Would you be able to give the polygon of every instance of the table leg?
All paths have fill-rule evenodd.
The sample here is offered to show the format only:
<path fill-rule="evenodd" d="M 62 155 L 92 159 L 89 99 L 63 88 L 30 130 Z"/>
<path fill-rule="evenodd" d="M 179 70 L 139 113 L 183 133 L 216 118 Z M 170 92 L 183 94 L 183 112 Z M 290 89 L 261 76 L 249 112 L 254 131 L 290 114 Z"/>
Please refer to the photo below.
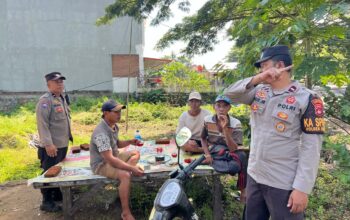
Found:
<path fill-rule="evenodd" d="M 72 200 L 71 187 L 67 186 L 69 187 L 61 187 L 61 189 L 63 197 L 63 209 L 64 219 L 66 220 L 70 220 L 74 218 L 71 213 L 72 207 Z"/>
<path fill-rule="evenodd" d="M 222 220 L 223 218 L 223 214 L 222 199 L 222 195 L 223 187 L 220 180 L 220 176 L 218 175 L 213 175 L 213 214 L 213 219 L 218 220 Z"/>

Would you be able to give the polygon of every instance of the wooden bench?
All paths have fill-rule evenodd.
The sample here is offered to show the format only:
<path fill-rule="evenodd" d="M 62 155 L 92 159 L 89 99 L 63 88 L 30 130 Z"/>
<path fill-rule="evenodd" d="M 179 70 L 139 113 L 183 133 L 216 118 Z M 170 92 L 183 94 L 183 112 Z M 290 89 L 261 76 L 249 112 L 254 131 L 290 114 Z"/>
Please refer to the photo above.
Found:
<path fill-rule="evenodd" d="M 86 196 L 93 194 L 97 194 L 100 189 L 107 184 L 117 184 L 120 182 L 108 178 L 92 174 L 91 170 L 89 167 L 89 161 L 90 161 L 88 152 L 82 152 L 78 156 L 78 154 L 73 155 L 70 151 L 65 161 L 61 162 L 62 170 L 58 177 L 48 178 L 44 178 L 43 175 L 30 180 L 28 180 L 28 184 L 32 184 L 34 188 L 38 189 L 43 188 L 49 188 L 58 187 L 61 189 L 63 196 L 63 209 L 64 219 L 74 219 L 74 213 L 84 204 L 80 201 L 88 201 Z M 222 185 L 220 181 L 220 174 L 214 171 L 210 166 L 201 165 L 195 170 L 194 175 L 212 178 L 213 184 L 212 188 L 213 192 L 213 219 L 219 220 L 223 218 L 222 214 L 223 212 L 222 205 Z M 178 168 L 177 165 L 170 167 L 154 165 L 155 169 L 146 170 L 144 176 L 140 177 L 132 177 L 132 182 L 164 182 L 168 177 L 169 172 Z M 79 187 L 82 186 L 89 186 L 89 192 L 81 196 L 78 200 L 73 202 L 72 188 Z M 175 148 L 174 147 L 174 142 L 168 146 L 163 145 L 166 153 L 174 152 Z M 194 159 L 199 156 L 187 154 L 181 151 L 181 157 L 182 159 L 190 157 Z M 144 162 L 146 155 L 141 155 L 140 163 Z M 143 153 L 147 154 L 147 148 L 139 148 L 142 149 L 146 149 Z"/>

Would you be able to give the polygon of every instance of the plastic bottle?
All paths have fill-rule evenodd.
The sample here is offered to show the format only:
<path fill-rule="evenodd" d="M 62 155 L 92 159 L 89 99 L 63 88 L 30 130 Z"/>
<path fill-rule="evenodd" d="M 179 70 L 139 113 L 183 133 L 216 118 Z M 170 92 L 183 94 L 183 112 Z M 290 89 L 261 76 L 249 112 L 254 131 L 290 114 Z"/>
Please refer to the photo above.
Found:
<path fill-rule="evenodd" d="M 142 138 L 139 130 L 136 130 L 134 137 L 136 139 L 142 141 Z"/>

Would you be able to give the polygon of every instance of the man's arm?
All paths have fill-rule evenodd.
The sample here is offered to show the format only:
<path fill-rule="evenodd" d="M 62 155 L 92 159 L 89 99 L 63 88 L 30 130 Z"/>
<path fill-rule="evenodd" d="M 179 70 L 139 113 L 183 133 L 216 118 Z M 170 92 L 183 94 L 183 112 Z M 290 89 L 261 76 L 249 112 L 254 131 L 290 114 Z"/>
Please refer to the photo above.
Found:
<path fill-rule="evenodd" d="M 46 99 L 40 99 L 36 107 L 36 115 L 37 127 L 40 139 L 41 144 L 45 146 L 53 145 L 51 134 L 49 130 L 49 119 L 51 107 L 51 103 Z"/>
<path fill-rule="evenodd" d="M 314 185 L 316 178 L 319 165 L 320 154 L 322 143 L 322 135 L 316 134 L 310 134 L 302 133 L 301 138 L 301 146 L 299 150 L 299 161 L 297 170 L 293 185 L 293 188 L 305 193 L 310 194 Z"/>
<path fill-rule="evenodd" d="M 111 165 L 112 166 L 116 168 L 132 172 L 134 176 L 142 176 L 143 174 L 143 173 L 142 169 L 137 166 L 133 166 L 114 156 L 113 155 L 112 150 L 109 150 L 101 152 L 101 154 L 105 161 Z"/>
<path fill-rule="evenodd" d="M 293 184 L 294 189 L 291 194 L 288 203 L 288 207 L 290 207 L 292 213 L 298 213 L 304 211 L 307 205 L 308 201 L 308 196 L 311 192 L 315 182 L 319 165 L 320 153 L 322 145 L 322 134 L 324 133 L 325 125 L 323 114 L 324 114 L 323 107 L 323 103 L 321 99 L 316 96 L 310 95 L 308 103 L 306 109 L 301 118 L 301 130 L 303 131 L 301 137 L 301 146 L 299 149 L 299 156 L 298 165 L 295 178 Z"/>
<path fill-rule="evenodd" d="M 126 140 L 124 141 L 118 140 L 118 145 L 117 143 L 118 148 L 122 148 L 126 147 L 131 144 L 136 145 L 138 141 L 137 139 L 132 139 L 130 140 Z"/>
<path fill-rule="evenodd" d="M 137 166 L 133 166 L 129 164 L 114 156 L 110 145 L 110 141 L 109 137 L 105 134 L 104 133 L 100 133 L 94 137 L 92 141 L 96 144 L 98 152 L 99 152 L 106 162 L 110 164 L 111 166 L 124 170 L 128 171 L 133 172 L 133 174 L 137 176 L 142 175 L 143 171 L 138 167 Z"/>
<path fill-rule="evenodd" d="M 228 97 L 235 103 L 241 103 L 250 105 L 253 102 L 255 94 L 255 87 L 253 86 L 248 87 L 254 77 L 250 77 L 245 79 L 237 81 L 236 83 L 232 84 L 227 88 L 224 91 L 224 95 Z"/>
<path fill-rule="evenodd" d="M 212 158 L 208 148 L 208 143 L 207 139 L 208 133 L 206 128 L 204 124 L 201 134 L 201 140 L 202 148 L 204 152 L 204 154 L 206 158 L 205 162 L 211 164 L 212 162 Z"/>
<path fill-rule="evenodd" d="M 230 152 L 237 150 L 238 146 L 234 140 L 233 139 L 232 135 L 232 131 L 228 126 L 229 120 L 229 116 L 225 115 L 218 115 L 218 121 L 220 124 L 223 130 L 223 133 L 225 137 L 226 144 L 228 147 Z"/>
<path fill-rule="evenodd" d="M 51 103 L 46 99 L 40 99 L 36 107 L 36 116 L 38 133 L 39 133 L 40 142 L 45 148 L 46 152 L 48 156 L 53 157 L 57 156 L 57 149 L 55 145 L 53 143 L 51 135 L 49 128 L 49 119 L 51 108 Z"/>

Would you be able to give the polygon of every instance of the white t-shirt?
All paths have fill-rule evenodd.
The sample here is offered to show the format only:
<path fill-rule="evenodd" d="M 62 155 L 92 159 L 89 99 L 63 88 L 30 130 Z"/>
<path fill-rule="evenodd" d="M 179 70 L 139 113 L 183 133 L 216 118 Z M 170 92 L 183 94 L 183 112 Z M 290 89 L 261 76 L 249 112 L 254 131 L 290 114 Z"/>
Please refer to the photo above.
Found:
<path fill-rule="evenodd" d="M 200 140 L 201 138 L 201 134 L 204 124 L 204 120 L 205 116 L 210 115 L 212 114 L 207 110 L 203 109 L 201 109 L 200 113 L 196 116 L 191 116 L 188 112 L 188 111 L 182 113 L 179 119 L 179 123 L 177 129 L 176 128 L 176 133 L 178 133 L 181 128 L 186 127 L 190 129 L 192 133 L 192 135 L 191 139 Z"/>

